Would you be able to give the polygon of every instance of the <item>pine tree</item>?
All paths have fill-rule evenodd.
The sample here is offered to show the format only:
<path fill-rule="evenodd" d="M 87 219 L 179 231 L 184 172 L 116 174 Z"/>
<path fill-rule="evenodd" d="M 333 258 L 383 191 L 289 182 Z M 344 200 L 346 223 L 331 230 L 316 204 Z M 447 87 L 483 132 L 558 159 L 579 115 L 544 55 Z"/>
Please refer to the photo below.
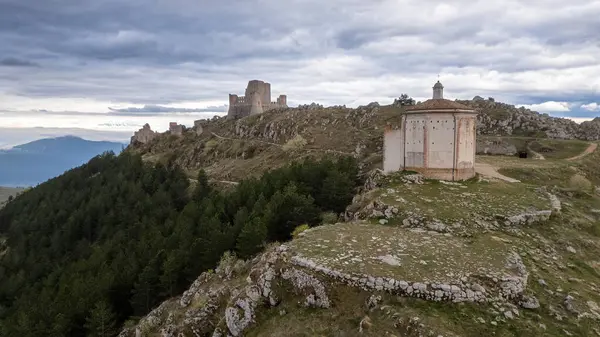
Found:
<path fill-rule="evenodd" d="M 208 181 L 208 177 L 203 169 L 201 169 L 198 174 L 197 179 L 197 184 L 194 193 L 193 199 L 198 202 L 210 195 L 212 189 Z"/>
<path fill-rule="evenodd" d="M 264 222 L 261 218 L 255 218 L 251 221 L 248 221 L 243 227 L 237 241 L 236 249 L 239 255 L 242 259 L 246 259 L 261 251 L 267 238 L 267 228 Z"/>
<path fill-rule="evenodd" d="M 131 300 L 135 313 L 142 315 L 150 311 L 155 303 L 157 290 L 159 281 L 158 278 L 158 269 L 155 261 L 151 261 L 143 270 L 140 274 L 136 283 L 135 283 Z"/>
<path fill-rule="evenodd" d="M 88 336 L 97 337 L 114 337 L 117 333 L 116 319 L 111 307 L 106 301 L 102 300 L 97 302 L 86 319 L 85 327 L 88 332 Z"/>

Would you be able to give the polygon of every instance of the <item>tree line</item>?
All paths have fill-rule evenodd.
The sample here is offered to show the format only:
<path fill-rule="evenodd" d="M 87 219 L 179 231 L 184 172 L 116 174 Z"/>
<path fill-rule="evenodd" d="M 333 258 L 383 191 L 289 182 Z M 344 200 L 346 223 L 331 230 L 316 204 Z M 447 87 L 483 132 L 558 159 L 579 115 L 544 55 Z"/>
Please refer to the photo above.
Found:
<path fill-rule="evenodd" d="M 0 234 L 7 238 L 7 249 L 0 258 L 0 336 L 113 336 L 124 321 L 133 316 L 143 316 L 165 299 L 183 292 L 200 273 L 215 267 L 224 251 L 232 251 L 242 258 L 248 258 L 260 252 L 268 242 L 289 240 L 295 227 L 304 224 L 314 226 L 320 224 L 323 212 L 342 212 L 351 201 L 359 181 L 357 164 L 353 158 L 306 160 L 264 173 L 261 177 L 243 180 L 231 190 L 223 191 L 211 186 L 204 171 L 199 171 L 196 186 L 190 186 L 189 179 L 178 166 L 143 163 L 140 156 L 125 152 L 118 156 L 108 152 L 94 158 L 84 165 L 46 182 L 20 195 L 0 210 Z"/>

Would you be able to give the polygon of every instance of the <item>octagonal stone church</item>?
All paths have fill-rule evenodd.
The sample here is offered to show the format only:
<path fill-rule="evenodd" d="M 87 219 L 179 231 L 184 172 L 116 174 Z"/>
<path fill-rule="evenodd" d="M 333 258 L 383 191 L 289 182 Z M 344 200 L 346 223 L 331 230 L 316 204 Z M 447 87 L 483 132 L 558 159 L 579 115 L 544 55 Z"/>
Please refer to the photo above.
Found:
<path fill-rule="evenodd" d="M 443 98 L 443 86 L 438 80 L 433 87 L 433 98 L 413 106 L 408 106 L 400 116 L 399 120 L 386 127 L 384 135 L 383 171 L 386 173 L 404 170 L 420 172 L 426 178 L 452 181 L 469 179 L 475 176 L 476 128 L 476 120 L 477 112 L 468 106 Z"/>

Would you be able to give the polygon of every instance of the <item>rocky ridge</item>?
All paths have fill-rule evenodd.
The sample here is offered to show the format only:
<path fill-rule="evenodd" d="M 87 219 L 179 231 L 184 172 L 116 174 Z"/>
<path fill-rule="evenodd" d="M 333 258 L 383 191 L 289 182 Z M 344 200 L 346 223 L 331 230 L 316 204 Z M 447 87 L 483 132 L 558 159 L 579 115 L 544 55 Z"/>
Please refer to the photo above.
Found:
<path fill-rule="evenodd" d="M 291 108 L 275 109 L 264 113 L 235 120 L 222 117 L 196 121 L 194 127 L 188 129 L 179 137 L 169 137 L 170 133 L 156 134 L 144 129 L 139 132 L 140 141 L 133 141 L 127 150 L 138 152 L 151 160 L 172 158 L 175 162 L 191 171 L 204 168 L 216 178 L 223 180 L 236 180 L 250 172 L 258 174 L 266 169 L 277 167 L 291 160 L 307 156 L 338 155 L 351 155 L 359 159 L 367 170 L 380 166 L 382 158 L 383 130 L 387 125 L 397 123 L 403 106 L 382 106 L 375 102 L 356 108 L 348 108 L 344 106 L 324 107 L 314 104 Z M 501 137 L 519 136 L 566 139 L 600 140 L 600 118 L 579 124 L 567 119 L 554 117 L 495 101 L 474 99 L 470 101 L 458 101 L 479 110 L 477 130 L 478 134 L 477 154 L 513 155 L 526 148 Z M 300 137 L 303 141 L 291 144 Z"/>

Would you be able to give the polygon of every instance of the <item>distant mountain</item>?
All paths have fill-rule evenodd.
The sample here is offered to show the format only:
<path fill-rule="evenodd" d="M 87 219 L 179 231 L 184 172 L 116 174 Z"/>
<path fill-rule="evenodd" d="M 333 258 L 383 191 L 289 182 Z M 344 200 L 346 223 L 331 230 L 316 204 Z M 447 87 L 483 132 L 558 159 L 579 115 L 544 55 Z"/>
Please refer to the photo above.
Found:
<path fill-rule="evenodd" d="M 83 164 L 93 157 L 106 151 L 112 151 L 116 154 L 120 153 L 125 144 L 105 141 L 92 141 L 72 136 L 41 139 L 5 150 L 0 150 L 0 186 L 15 187 L 34 186 L 49 179 L 57 176 L 68 170 Z"/>

